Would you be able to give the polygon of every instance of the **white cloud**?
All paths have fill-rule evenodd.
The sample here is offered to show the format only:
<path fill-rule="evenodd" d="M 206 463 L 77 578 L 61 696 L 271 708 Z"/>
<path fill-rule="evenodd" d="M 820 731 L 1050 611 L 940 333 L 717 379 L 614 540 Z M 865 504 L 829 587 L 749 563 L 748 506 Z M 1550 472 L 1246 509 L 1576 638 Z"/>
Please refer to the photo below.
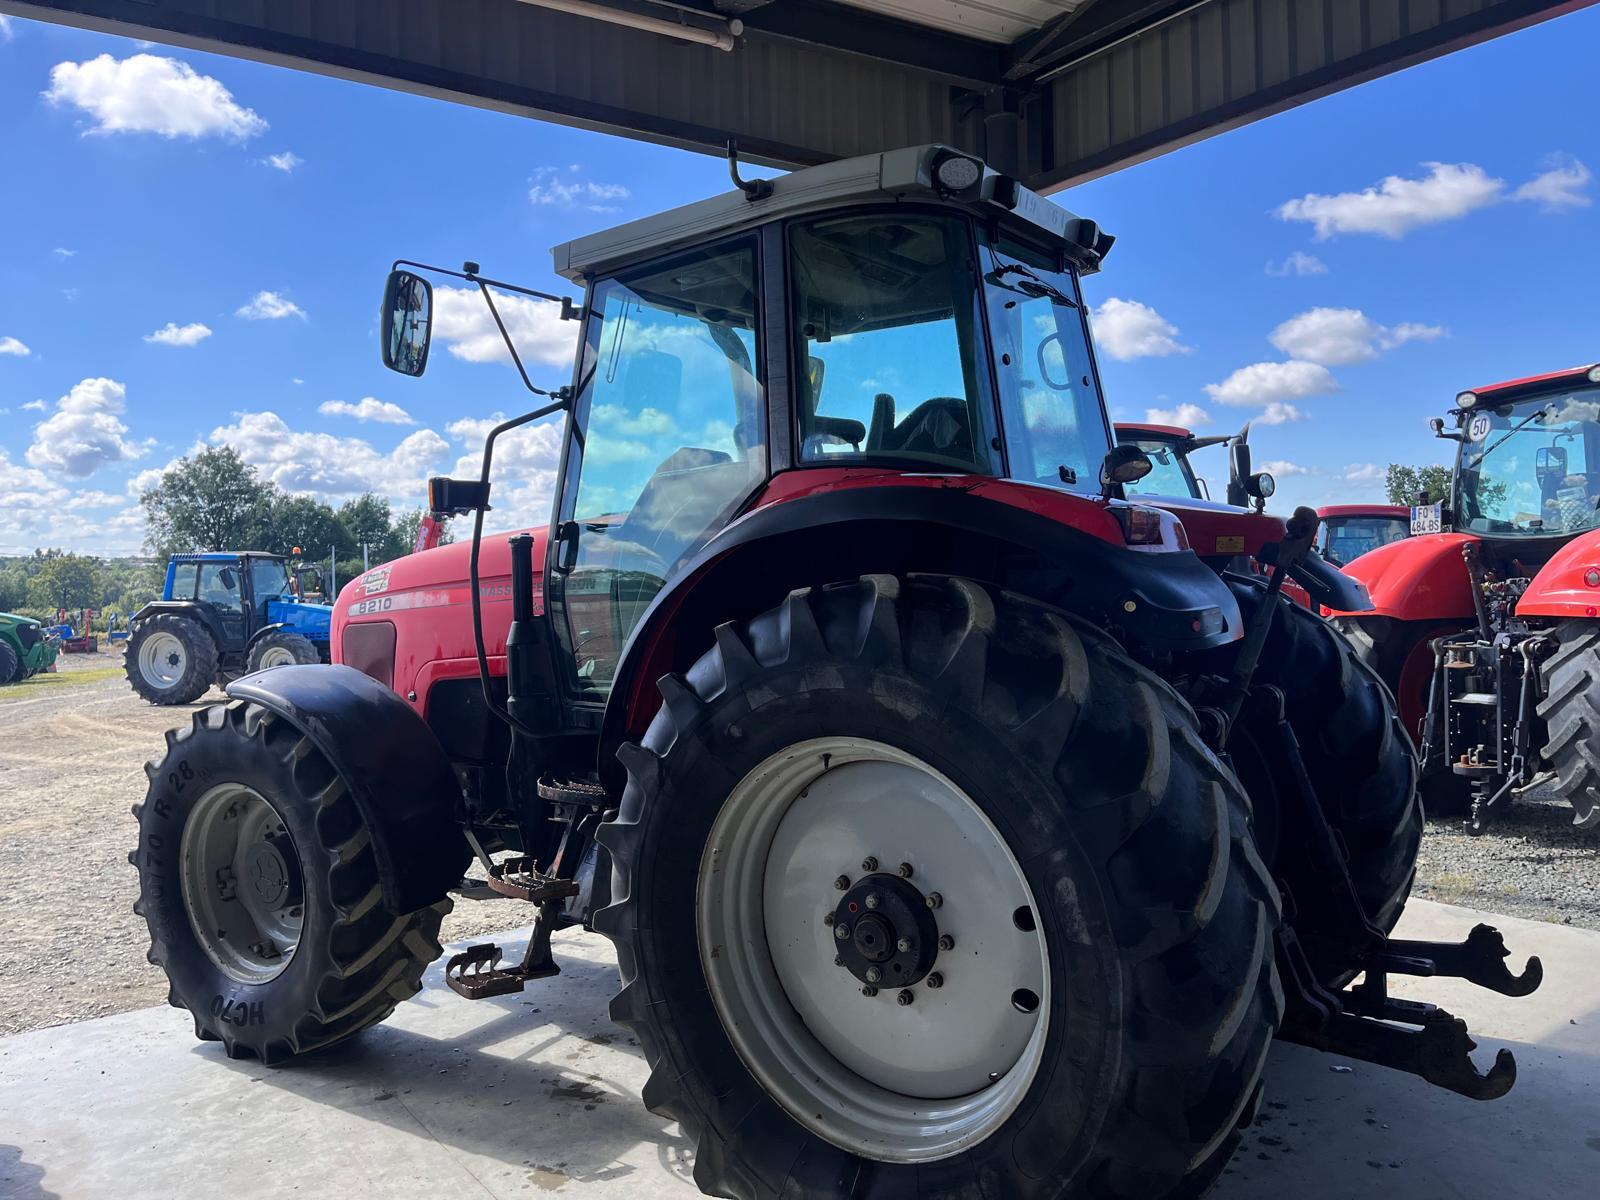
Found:
<path fill-rule="evenodd" d="M 1592 180 L 1592 173 L 1588 167 L 1574 156 L 1558 154 L 1546 159 L 1547 170 L 1518 187 L 1512 194 L 1513 200 L 1537 202 L 1545 213 L 1591 206 L 1593 200 L 1583 193 Z"/>
<path fill-rule="evenodd" d="M 1275 277 L 1300 276 L 1319 276 L 1328 274 L 1328 267 L 1318 257 L 1296 249 L 1280 262 L 1269 262 L 1265 269 L 1267 275 Z"/>
<path fill-rule="evenodd" d="M 1277 479 L 1282 479 L 1300 475 L 1310 475 L 1315 473 L 1313 470 L 1289 460 L 1272 460 L 1259 464 L 1259 469 L 1271 474 Z"/>
<path fill-rule="evenodd" d="M 1340 473 L 1340 478 L 1346 482 L 1357 483 L 1379 482 L 1386 480 L 1386 469 L 1375 464 L 1371 463 L 1349 465 Z"/>
<path fill-rule="evenodd" d="M 627 435 L 664 435 L 676 431 L 676 424 L 671 416 L 654 408 L 646 407 L 636 414 L 619 405 L 599 405 L 592 410 L 591 419 L 594 424 L 612 429 Z"/>
<path fill-rule="evenodd" d="M 578 177 L 579 168 L 575 163 L 564 170 L 554 167 L 542 167 L 535 169 L 530 179 L 529 200 L 536 205 L 550 205 L 568 209 L 581 208 L 596 212 L 618 212 L 617 201 L 628 199 L 632 192 L 621 184 L 599 183 Z"/>
<path fill-rule="evenodd" d="M 434 290 L 433 333 L 445 342 L 451 355 L 470 362 L 510 364 L 511 359 L 486 304 L 477 289 L 439 287 Z M 561 320 L 559 304 L 519 296 L 497 295 L 495 303 L 524 363 L 539 363 L 570 368 L 580 323 Z"/>
<path fill-rule="evenodd" d="M 285 173 L 292 173 L 299 165 L 303 165 L 304 160 L 290 151 L 268 155 L 264 162 L 268 166 Z"/>
<path fill-rule="evenodd" d="M 1145 357 L 1160 357 L 1191 353 L 1191 348 L 1177 342 L 1178 328 L 1152 308 L 1140 302 L 1111 297 L 1093 311 L 1093 330 L 1096 344 L 1111 357 L 1122 362 Z"/>
<path fill-rule="evenodd" d="M 276 320 L 291 317 L 297 317 L 303 320 L 307 319 L 307 313 L 296 304 L 277 292 L 263 290 L 257 293 L 251 301 L 236 310 L 236 315 L 245 319 L 258 320 Z"/>
<path fill-rule="evenodd" d="M 1294 404 L 1278 401 L 1273 401 L 1268 403 L 1263 411 L 1252 418 L 1252 423 L 1263 425 L 1276 425 L 1304 419 L 1304 415 Z"/>
<path fill-rule="evenodd" d="M 35 548 L 52 546 L 99 555 L 138 553 L 145 529 L 142 509 L 125 498 L 94 489 L 75 493 L 61 483 L 57 473 L 13 464 L 4 450 L 0 448 L 0 503 L 8 517 L 0 526 L 0 555 L 29 554 Z M 124 507 L 108 515 L 106 510 L 120 505 Z"/>
<path fill-rule="evenodd" d="M 1450 164 L 1429 161 L 1423 164 L 1429 174 L 1417 180 L 1392 175 L 1361 191 L 1328 195 L 1312 193 L 1285 203 L 1276 211 L 1280 219 L 1313 223 L 1318 241 L 1343 233 L 1375 234 L 1396 240 L 1416 228 L 1455 219 L 1500 202 L 1504 193 L 1505 181 L 1489 176 L 1481 167 L 1470 163 Z"/>
<path fill-rule="evenodd" d="M 62 247 L 56 247 L 53 251 L 54 254 L 64 259 L 75 257 L 78 253 L 76 250 Z"/>
<path fill-rule="evenodd" d="M 34 440 L 25 453 L 29 464 L 74 479 L 81 479 L 112 463 L 140 458 L 145 449 L 127 440 L 128 427 L 118 418 L 124 412 L 126 387 L 116 380 L 100 377 L 83 379 L 57 402 L 55 413 L 34 427 Z"/>
<path fill-rule="evenodd" d="M 494 466 L 495 479 L 492 518 L 497 529 L 537 528 L 548 524 L 552 511 L 556 473 L 562 442 L 562 426 L 559 418 L 516 429 L 496 440 Z M 483 444 L 489 430 L 506 418 L 497 412 L 485 417 L 460 419 L 448 425 L 445 431 L 459 443 L 461 453 L 454 469 L 455 475 L 476 477 L 480 471 Z"/>
<path fill-rule="evenodd" d="M 1192 429 L 1209 423 L 1211 418 L 1207 411 L 1198 405 L 1187 403 L 1181 403 L 1173 409 L 1148 408 L 1145 419 L 1146 423 L 1178 426 Z"/>
<path fill-rule="evenodd" d="M 14 29 L 11 16 L 0 14 L 0 41 L 9 41 L 14 35 Z"/>
<path fill-rule="evenodd" d="M 1242 407 L 1268 406 L 1276 402 L 1280 405 L 1275 421 L 1259 418 L 1270 424 L 1299 418 L 1298 410 L 1282 402 L 1336 392 L 1340 386 L 1325 366 L 1307 361 L 1292 360 L 1285 362 L 1260 362 L 1237 369 L 1223 381 L 1205 385 L 1204 390 L 1216 401 L 1226 405 Z"/>
<path fill-rule="evenodd" d="M 25 411 L 38 411 L 42 412 L 47 410 L 48 406 L 44 400 L 40 399 L 36 399 L 21 405 L 21 409 Z"/>
<path fill-rule="evenodd" d="M 359 421 L 401 425 L 415 425 L 415 421 L 402 407 L 391 402 L 381 401 L 369 396 L 356 403 L 341 401 L 327 401 L 320 405 L 318 411 L 325 415 L 349 416 Z"/>
<path fill-rule="evenodd" d="M 1280 324 L 1270 335 L 1271 344 L 1292 358 L 1327 366 L 1371 361 L 1384 351 L 1409 341 L 1432 340 L 1445 336 L 1445 328 L 1410 322 L 1385 327 L 1358 310 L 1318 307 L 1299 314 Z"/>
<path fill-rule="evenodd" d="M 83 63 L 61 62 L 51 70 L 51 86 L 43 95 L 53 104 L 72 104 L 95 119 L 91 133 L 150 132 L 166 138 L 220 136 L 242 141 L 266 131 L 268 123 L 250 109 L 239 106 L 225 86 L 176 59 L 141 53 L 120 61 L 105 53 Z"/>
<path fill-rule="evenodd" d="M 430 428 L 409 433 L 393 450 L 386 453 L 362 439 L 294 429 L 274 412 L 236 413 L 233 424 L 216 427 L 207 438 L 211 444 L 230 444 L 248 462 L 257 467 L 262 477 L 291 493 L 313 495 L 334 503 L 372 490 L 399 505 L 414 506 L 421 503 L 427 474 L 449 453 L 448 443 Z"/>
<path fill-rule="evenodd" d="M 14 336 L 0 337 L 0 355 L 23 357 L 28 356 L 31 352 L 30 348 Z"/>
<path fill-rule="evenodd" d="M 212 334 L 212 330 L 202 323 L 195 322 L 180 327 L 173 322 L 168 322 L 163 328 L 144 336 L 143 340 L 148 343 L 179 347 L 192 347 Z"/>

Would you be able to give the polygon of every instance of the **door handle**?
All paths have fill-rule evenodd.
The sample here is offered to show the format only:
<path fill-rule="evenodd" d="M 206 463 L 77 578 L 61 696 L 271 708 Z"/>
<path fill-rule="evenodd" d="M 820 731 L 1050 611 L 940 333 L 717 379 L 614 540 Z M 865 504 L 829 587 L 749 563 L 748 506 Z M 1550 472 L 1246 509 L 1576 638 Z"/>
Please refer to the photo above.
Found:
<path fill-rule="evenodd" d="M 574 521 L 566 521 L 559 526 L 556 533 L 557 549 L 555 568 L 562 576 L 569 573 L 576 567 L 579 544 L 580 526 Z"/>

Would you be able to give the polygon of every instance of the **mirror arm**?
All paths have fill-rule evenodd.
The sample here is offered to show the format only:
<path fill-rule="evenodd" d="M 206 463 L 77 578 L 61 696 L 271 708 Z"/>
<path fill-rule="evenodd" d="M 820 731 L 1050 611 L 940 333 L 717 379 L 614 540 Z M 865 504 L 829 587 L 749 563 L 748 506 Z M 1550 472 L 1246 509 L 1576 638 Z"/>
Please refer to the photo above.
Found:
<path fill-rule="evenodd" d="M 411 260 L 395 260 L 391 269 L 411 267 L 491 287 L 526 296 L 561 304 L 561 320 L 580 320 L 587 314 L 585 308 L 568 297 L 543 292 L 507 282 L 483 277 L 477 272 L 478 264 L 474 262 L 465 263 L 463 272 Z"/>
<path fill-rule="evenodd" d="M 562 388 L 553 392 L 536 386 L 528 376 L 514 343 L 505 326 L 493 299 L 492 293 L 486 282 L 480 279 L 476 281 L 506 346 L 526 388 L 533 394 L 556 398 L 558 403 L 555 407 L 565 406 L 569 395 L 568 389 Z M 534 419 L 530 416 L 518 420 Z M 553 411 L 552 408 L 540 412 Z"/>

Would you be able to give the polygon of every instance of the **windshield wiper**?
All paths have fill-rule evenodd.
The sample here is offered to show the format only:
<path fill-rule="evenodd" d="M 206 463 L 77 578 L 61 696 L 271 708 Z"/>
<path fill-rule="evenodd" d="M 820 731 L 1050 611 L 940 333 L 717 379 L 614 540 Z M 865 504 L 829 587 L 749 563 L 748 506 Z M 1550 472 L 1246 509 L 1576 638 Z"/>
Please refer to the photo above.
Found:
<path fill-rule="evenodd" d="M 1485 448 L 1468 466 L 1468 470 L 1476 469 L 1486 457 L 1512 436 L 1537 419 L 1548 415 L 1548 406 L 1535 411 L 1518 424 L 1509 430 L 1492 445 Z"/>
<path fill-rule="evenodd" d="M 1015 274 L 1022 277 L 1013 288 L 1032 298 L 1048 298 L 1053 302 L 1065 305 L 1072 308 L 1078 308 L 1077 303 L 1046 280 L 1034 273 L 1031 269 L 1020 263 L 1008 263 L 998 267 L 990 273 L 989 278 L 999 284 L 1004 276 Z"/>

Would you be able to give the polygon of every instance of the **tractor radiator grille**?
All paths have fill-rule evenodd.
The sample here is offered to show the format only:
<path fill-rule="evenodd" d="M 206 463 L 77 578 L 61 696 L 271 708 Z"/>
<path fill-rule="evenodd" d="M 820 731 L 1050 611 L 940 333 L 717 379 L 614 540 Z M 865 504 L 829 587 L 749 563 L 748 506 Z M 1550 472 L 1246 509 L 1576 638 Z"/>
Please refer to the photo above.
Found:
<path fill-rule="evenodd" d="M 343 631 L 340 661 L 359 670 L 387 687 L 393 688 L 396 635 L 395 625 L 389 620 L 348 624 Z"/>
<path fill-rule="evenodd" d="M 42 640 L 42 631 L 40 626 L 29 624 L 17 626 L 17 637 L 24 650 L 30 650 Z"/>

